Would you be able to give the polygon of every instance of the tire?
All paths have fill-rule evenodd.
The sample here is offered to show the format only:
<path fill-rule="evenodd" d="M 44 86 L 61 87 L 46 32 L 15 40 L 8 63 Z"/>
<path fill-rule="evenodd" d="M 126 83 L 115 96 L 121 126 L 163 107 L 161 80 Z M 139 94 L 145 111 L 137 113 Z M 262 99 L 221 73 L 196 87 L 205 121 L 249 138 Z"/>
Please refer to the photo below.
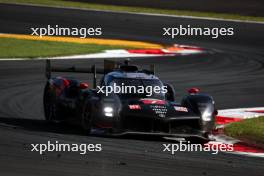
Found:
<path fill-rule="evenodd" d="M 92 110 L 91 106 L 87 103 L 86 103 L 83 108 L 83 110 L 81 116 L 81 125 L 86 135 L 87 134 L 89 135 L 91 131 L 92 125 Z"/>
<path fill-rule="evenodd" d="M 44 92 L 43 100 L 44 108 L 45 120 L 49 122 L 53 122 L 56 118 L 56 105 L 54 101 L 54 97 L 51 94 L 50 87 L 49 89 L 49 84 L 47 83 L 45 87 Z"/>
<path fill-rule="evenodd" d="M 206 133 L 211 133 L 211 132 L 213 129 L 215 124 L 215 120 L 214 116 L 215 108 L 214 102 L 212 98 L 212 97 L 205 95 L 197 94 L 193 95 L 189 95 L 183 98 L 181 105 L 189 108 L 198 116 L 200 116 L 200 120 L 199 124 L 201 128 L 202 131 L 206 131 Z M 210 110 L 212 114 L 210 115 L 211 119 L 212 120 L 206 121 L 205 122 L 202 118 L 202 115 L 206 109 L 210 109 Z M 202 105 L 198 104 L 201 103 Z"/>
<path fill-rule="evenodd" d="M 209 142 L 211 140 L 209 139 L 203 138 L 205 139 L 201 138 L 195 137 L 193 138 L 189 138 L 189 141 L 193 144 L 205 144 Z"/>

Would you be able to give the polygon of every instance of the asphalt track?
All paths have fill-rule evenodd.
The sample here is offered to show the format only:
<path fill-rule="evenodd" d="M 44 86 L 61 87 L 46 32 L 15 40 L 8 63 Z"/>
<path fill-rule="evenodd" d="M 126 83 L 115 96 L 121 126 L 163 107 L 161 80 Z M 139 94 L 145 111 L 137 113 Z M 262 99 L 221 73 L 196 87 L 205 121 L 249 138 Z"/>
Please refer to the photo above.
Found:
<path fill-rule="evenodd" d="M 80 2 L 86 2 L 98 4 L 124 6 L 139 7 L 143 7 L 161 9 L 179 10 L 198 11 L 210 12 L 227 13 L 244 15 L 255 16 L 262 16 L 264 15 L 263 6 L 263 1 L 259 0 L 223 0 L 219 1 L 203 0 L 165 0 L 167 1 L 159 0 L 132 0 L 134 1 L 129 0 L 125 1 L 121 0 L 77 0 Z M 205 5 L 200 5 L 202 4 L 207 4 Z"/>
<path fill-rule="evenodd" d="M 44 175 L 124 175 L 178 175 L 182 176 L 193 175 L 264 175 L 264 162 L 263 158 L 248 157 L 223 153 L 217 155 L 201 152 L 177 152 L 174 156 L 161 151 L 164 141 L 149 139 L 128 138 L 124 139 L 93 137 L 83 136 L 78 127 L 54 125 L 49 126 L 43 121 L 42 98 L 42 93 L 45 82 L 44 73 L 44 61 L 1 61 L 0 68 L 0 174 L 4 176 L 23 175 L 27 176 Z M 153 42 L 189 44 L 210 48 L 213 52 L 206 54 L 180 57 L 137 59 L 137 63 L 144 66 L 150 63 L 156 63 L 158 76 L 175 86 L 178 100 L 185 93 L 185 89 L 194 86 L 214 96 L 218 108 L 252 107 L 263 106 L 264 92 L 264 49 L 263 45 L 264 37 L 264 24 L 253 24 L 177 18 L 108 13 L 101 12 L 30 7 L 11 5 L 0 5 L 0 33 L 32 33 L 28 28 L 57 24 L 65 26 L 103 26 L 105 38 L 118 38 L 149 41 Z M 194 26 L 207 26 L 211 27 L 228 26 L 235 28 L 235 35 L 231 37 L 222 37 L 218 39 L 213 39 L 206 37 L 186 37 L 173 40 L 162 36 L 161 27 L 173 26 L 178 24 L 190 24 Z M 102 143 L 103 151 L 98 153 L 94 152 L 84 155 L 76 153 L 56 153 L 52 152 L 41 155 L 35 152 L 30 152 L 30 143 L 47 143 L 48 139 L 52 141 L 58 140 L 63 143 Z M 101 60 L 68 60 L 66 61 L 54 61 L 56 65 L 83 65 L 97 62 L 101 64 Z M 76 75 L 83 79 L 87 79 L 86 75 Z"/>

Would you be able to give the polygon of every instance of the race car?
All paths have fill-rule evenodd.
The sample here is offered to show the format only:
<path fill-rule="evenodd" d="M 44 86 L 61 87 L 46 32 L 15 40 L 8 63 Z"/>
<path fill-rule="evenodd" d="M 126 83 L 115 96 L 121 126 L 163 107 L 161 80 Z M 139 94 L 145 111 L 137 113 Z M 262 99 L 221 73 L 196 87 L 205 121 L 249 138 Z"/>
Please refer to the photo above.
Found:
<path fill-rule="evenodd" d="M 181 101 L 175 101 L 175 91 L 172 85 L 162 82 L 155 74 L 155 69 L 154 65 L 150 65 L 150 69 L 141 69 L 137 66 L 132 64 L 127 60 L 123 63 L 119 63 L 107 60 L 104 61 L 104 68 L 98 68 L 94 65 L 90 67 L 82 68 L 73 67 L 67 68 L 51 66 L 50 60 L 46 60 L 46 72 L 47 82 L 44 91 L 44 110 L 46 120 L 52 122 L 60 122 L 67 121 L 74 122 L 81 126 L 87 134 L 116 135 L 124 135 L 128 134 L 139 135 L 155 135 L 165 137 L 180 137 L 184 138 L 193 137 L 207 140 L 209 135 L 214 127 L 216 111 L 214 99 L 208 95 L 200 93 L 198 88 L 191 88 Z M 51 77 L 51 72 L 60 72 L 89 73 L 93 75 L 93 87 L 89 87 L 87 83 L 75 79 L 64 77 Z M 119 92 L 106 92 L 109 87 L 114 89 L 113 86 L 131 86 L 144 88 L 151 87 L 160 88 L 160 92 L 155 91 L 150 94 L 144 92 L 131 92 L 127 93 Z M 98 86 L 97 85 L 97 74 L 103 75 Z"/>

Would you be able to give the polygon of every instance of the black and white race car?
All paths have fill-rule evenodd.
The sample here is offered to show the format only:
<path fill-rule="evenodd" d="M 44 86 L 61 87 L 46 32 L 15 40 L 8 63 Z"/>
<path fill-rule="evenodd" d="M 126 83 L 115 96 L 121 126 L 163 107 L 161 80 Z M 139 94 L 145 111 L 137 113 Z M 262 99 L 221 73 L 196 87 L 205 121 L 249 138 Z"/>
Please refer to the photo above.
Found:
<path fill-rule="evenodd" d="M 50 61 L 47 59 L 46 68 L 46 73 L 47 81 L 44 92 L 44 110 L 46 120 L 59 122 L 64 121 L 74 121 L 81 125 L 84 130 L 90 134 L 119 135 L 131 134 L 152 135 L 156 135 L 164 137 L 196 137 L 202 139 L 206 139 L 214 127 L 216 111 L 214 101 L 212 97 L 205 94 L 201 94 L 197 88 L 190 89 L 185 97 L 179 102 L 175 102 L 175 92 L 172 86 L 161 81 L 154 73 L 154 67 L 152 64 L 149 70 L 141 70 L 136 66 L 131 64 L 127 61 L 123 64 L 118 64 L 112 61 L 105 61 L 103 69 L 98 68 L 94 65 L 89 68 L 79 68 L 73 67 L 69 68 L 51 67 Z M 93 74 L 93 81 L 94 85 L 91 89 L 87 83 L 64 77 L 51 77 L 51 72 L 65 72 L 88 73 Z M 130 86 L 145 88 L 150 87 L 155 87 L 166 91 L 153 91 L 152 94 L 133 92 L 126 93 L 106 92 L 109 87 L 114 89 L 113 86 L 129 87 Z M 102 78 L 98 87 L 96 79 L 97 74 L 101 74 Z"/>

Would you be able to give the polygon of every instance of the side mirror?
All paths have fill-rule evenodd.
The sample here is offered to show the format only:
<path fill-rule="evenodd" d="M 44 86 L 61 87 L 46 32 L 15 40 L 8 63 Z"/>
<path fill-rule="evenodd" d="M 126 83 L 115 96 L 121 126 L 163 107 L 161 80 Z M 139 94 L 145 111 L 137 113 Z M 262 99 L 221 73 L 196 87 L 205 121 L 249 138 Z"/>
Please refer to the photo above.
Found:
<path fill-rule="evenodd" d="M 166 86 L 167 86 L 167 93 L 165 94 L 166 100 L 171 101 L 175 101 L 175 91 L 173 86 L 167 83 L 163 84 Z"/>
<path fill-rule="evenodd" d="M 200 92 L 200 89 L 196 88 L 190 88 L 189 90 L 188 88 L 188 93 L 191 94 L 196 94 Z"/>
<path fill-rule="evenodd" d="M 87 89 L 89 87 L 87 83 L 82 83 L 84 82 L 80 83 L 79 88 L 82 89 Z"/>

